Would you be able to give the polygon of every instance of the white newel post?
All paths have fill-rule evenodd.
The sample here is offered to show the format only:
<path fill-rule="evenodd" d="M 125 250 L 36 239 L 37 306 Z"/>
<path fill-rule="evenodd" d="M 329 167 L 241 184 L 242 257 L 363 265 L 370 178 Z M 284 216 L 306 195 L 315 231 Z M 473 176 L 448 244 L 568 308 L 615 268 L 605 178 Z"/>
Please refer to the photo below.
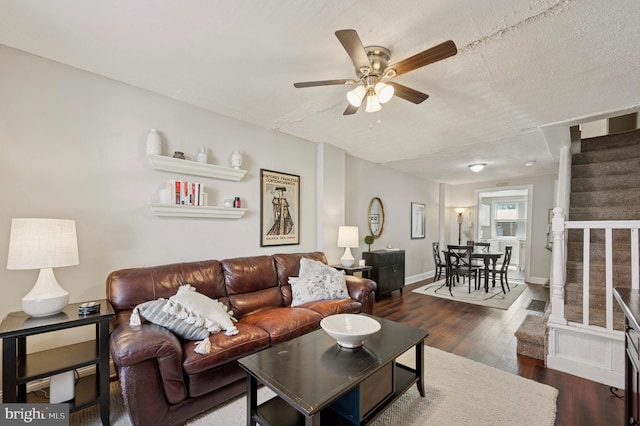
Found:
<path fill-rule="evenodd" d="M 551 314 L 548 321 L 558 324 L 567 324 L 564 314 L 564 295 L 565 273 L 564 250 L 564 239 L 565 221 L 562 207 L 554 207 L 553 212 L 552 226 L 553 244 L 552 252 L 553 254 L 553 270 L 551 280 Z"/>

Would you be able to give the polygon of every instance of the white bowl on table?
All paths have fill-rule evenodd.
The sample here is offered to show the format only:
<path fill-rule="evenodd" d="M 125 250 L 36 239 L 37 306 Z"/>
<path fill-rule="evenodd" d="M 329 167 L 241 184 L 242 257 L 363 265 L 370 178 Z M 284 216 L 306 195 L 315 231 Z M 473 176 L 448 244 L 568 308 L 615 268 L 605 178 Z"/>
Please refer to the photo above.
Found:
<path fill-rule="evenodd" d="M 381 329 L 380 323 L 374 319 L 364 315 L 352 314 L 335 314 L 327 317 L 321 320 L 320 324 L 323 330 L 330 336 L 336 340 L 341 347 L 350 348 L 357 348 L 363 346 L 365 338 L 377 332 Z"/>

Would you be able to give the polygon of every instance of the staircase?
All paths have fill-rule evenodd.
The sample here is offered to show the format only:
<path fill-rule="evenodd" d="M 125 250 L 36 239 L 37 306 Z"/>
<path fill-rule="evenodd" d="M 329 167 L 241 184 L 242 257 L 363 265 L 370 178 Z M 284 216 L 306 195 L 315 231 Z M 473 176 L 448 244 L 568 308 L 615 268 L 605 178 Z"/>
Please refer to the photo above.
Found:
<path fill-rule="evenodd" d="M 640 129 L 628 132 L 581 140 L 581 152 L 572 155 L 570 204 L 568 221 L 640 220 Z M 568 322 L 604 328 L 606 324 L 606 293 L 605 278 L 606 270 L 605 229 L 595 229 L 590 232 L 589 245 L 589 280 L 588 319 L 585 324 L 583 298 L 583 267 L 584 231 L 580 229 L 568 229 L 566 235 L 567 246 L 566 259 L 566 272 L 564 290 L 564 317 Z M 550 312 L 547 312 L 543 317 L 528 315 L 516 332 L 517 353 L 546 361 L 549 345 L 547 324 Z M 612 229 L 612 269 L 613 287 L 631 288 L 631 272 L 630 233 L 628 229 Z M 623 330 L 624 317 L 618 306 L 613 304 L 613 330 Z"/>
<path fill-rule="evenodd" d="M 572 156 L 570 205 L 568 217 L 569 221 L 616 220 L 640 220 L 640 129 L 634 131 L 581 140 L 581 152 Z M 565 299 L 565 317 L 568 321 L 583 323 L 583 231 L 576 229 L 568 229 L 567 240 Z M 593 230 L 590 235 L 589 272 L 589 314 L 588 325 L 605 327 L 605 230 Z M 630 233 L 626 230 L 613 229 L 612 259 L 613 263 L 613 287 L 630 287 L 631 279 Z M 623 330 L 624 317 L 616 303 L 614 309 L 614 330 Z"/>

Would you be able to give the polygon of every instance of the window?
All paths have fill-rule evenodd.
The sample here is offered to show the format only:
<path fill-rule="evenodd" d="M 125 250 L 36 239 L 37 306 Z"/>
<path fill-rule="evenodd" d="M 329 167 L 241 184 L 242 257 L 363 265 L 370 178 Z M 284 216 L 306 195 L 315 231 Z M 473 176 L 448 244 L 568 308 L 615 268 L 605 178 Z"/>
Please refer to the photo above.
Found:
<path fill-rule="evenodd" d="M 496 237 L 514 237 L 517 235 L 518 225 L 518 202 L 496 202 L 494 205 L 494 228 Z"/>

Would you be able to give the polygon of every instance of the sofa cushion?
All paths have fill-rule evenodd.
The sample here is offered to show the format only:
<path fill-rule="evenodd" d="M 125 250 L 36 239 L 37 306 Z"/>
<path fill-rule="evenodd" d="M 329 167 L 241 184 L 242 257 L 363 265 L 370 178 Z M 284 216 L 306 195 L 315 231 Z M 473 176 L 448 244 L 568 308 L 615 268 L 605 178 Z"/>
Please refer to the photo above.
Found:
<path fill-rule="evenodd" d="M 176 293 L 180 285 L 188 283 L 194 286 L 198 292 L 227 305 L 226 292 L 223 272 L 220 262 L 216 260 L 203 261 L 162 265 L 152 267 L 124 269 L 112 272 L 107 278 L 107 298 L 116 311 L 132 309 L 136 306 L 147 301 L 162 298 L 168 298 Z"/>
<path fill-rule="evenodd" d="M 274 262 L 272 256 L 255 256 L 222 260 L 221 264 L 223 269 L 227 293 L 230 305 L 236 318 L 240 319 L 255 312 L 266 309 L 284 306 L 282 294 L 279 288 Z"/>
<path fill-rule="evenodd" d="M 324 317 L 337 314 L 346 313 L 351 313 L 356 314 L 362 312 L 362 304 L 355 299 L 347 298 L 348 299 L 327 300 L 315 301 L 300 306 L 300 308 L 305 308 L 317 312 Z"/>
<path fill-rule="evenodd" d="M 319 328 L 319 324 L 323 317 L 317 312 L 308 309 L 300 308 L 283 307 L 281 308 L 275 308 L 254 313 L 241 319 L 240 323 L 256 326 L 266 331 L 270 337 L 271 344 L 273 344 L 288 340 Z"/>
<path fill-rule="evenodd" d="M 267 332 L 260 328 L 249 324 L 237 323 L 236 326 L 240 332 L 237 335 L 227 336 L 221 333 L 213 334 L 208 337 L 211 344 L 211 348 L 209 354 L 199 354 L 195 352 L 195 347 L 197 342 L 183 342 L 183 367 L 186 374 L 197 374 L 212 368 L 220 366 L 265 348 L 269 346 L 269 336 Z"/>

